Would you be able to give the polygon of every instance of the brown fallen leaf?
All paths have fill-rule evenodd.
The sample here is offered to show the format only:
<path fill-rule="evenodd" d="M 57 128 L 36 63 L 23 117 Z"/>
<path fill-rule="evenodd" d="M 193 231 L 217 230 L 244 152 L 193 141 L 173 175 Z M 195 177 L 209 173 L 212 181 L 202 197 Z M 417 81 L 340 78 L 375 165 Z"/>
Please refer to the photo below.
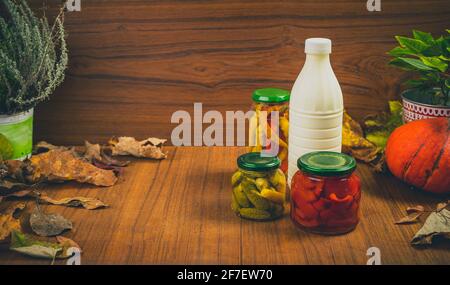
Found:
<path fill-rule="evenodd" d="M 40 153 L 50 151 L 48 150 L 61 149 L 68 150 L 69 148 L 62 146 L 57 146 L 49 143 L 45 141 L 40 141 L 35 145 L 33 149 L 34 153 Z"/>
<path fill-rule="evenodd" d="M 95 165 L 97 166 L 97 165 L 114 168 L 117 167 L 123 167 L 129 164 L 131 162 L 127 161 L 121 161 L 114 159 L 107 154 L 105 152 L 103 148 L 98 144 L 92 144 L 87 141 L 85 141 L 85 150 L 84 157 L 89 161 Z M 98 167 L 101 168 L 103 167 Z"/>
<path fill-rule="evenodd" d="M 131 155 L 137 157 L 157 159 L 163 159 L 167 157 L 167 154 L 162 151 L 163 144 L 167 141 L 166 140 L 155 138 L 149 138 L 145 140 L 139 141 L 132 137 L 120 137 L 116 138 L 114 137 L 109 140 L 109 145 L 113 156 L 122 155 Z"/>
<path fill-rule="evenodd" d="M 431 212 L 424 224 L 422 228 L 416 233 L 411 242 L 412 245 L 431 245 L 436 238 L 440 237 L 446 239 L 450 239 L 450 211 L 443 209 L 439 212 Z"/>
<path fill-rule="evenodd" d="M 58 214 L 47 214 L 43 213 L 39 206 L 37 205 L 31 214 L 30 219 L 30 225 L 32 229 L 37 235 L 42 236 L 56 236 L 62 233 L 63 231 L 72 229 L 72 222 L 68 220 L 62 216 Z"/>
<path fill-rule="evenodd" d="M 73 247 L 78 248 L 82 253 L 81 246 L 77 245 L 79 244 L 69 238 L 61 236 L 56 236 L 56 240 L 62 247 L 67 249 L 71 247 Z"/>
<path fill-rule="evenodd" d="M 419 218 L 423 213 L 424 212 L 414 212 L 396 221 L 395 224 L 408 224 L 415 223 L 419 221 L 420 221 Z"/>
<path fill-rule="evenodd" d="M 358 122 L 354 120 L 344 111 L 343 122 L 342 145 L 342 151 L 346 153 L 351 155 L 357 159 L 369 163 L 374 162 L 381 159 L 382 153 L 381 149 L 371 142 L 364 138 L 364 135 L 361 127 Z"/>
<path fill-rule="evenodd" d="M 40 154 L 34 155 L 27 161 L 32 170 L 28 180 L 34 183 L 45 181 L 67 181 L 74 180 L 81 183 L 89 183 L 98 186 L 112 186 L 117 182 L 117 178 L 113 171 L 101 169 L 82 159 L 72 150 L 54 149 Z"/>
<path fill-rule="evenodd" d="M 22 210 L 26 207 L 25 203 L 18 203 L 11 206 L 5 210 L 4 214 L 0 214 L 0 243 L 2 243 L 8 240 L 11 235 L 12 232 L 17 230 L 18 231 L 22 230 L 21 229 L 21 224 L 19 219 L 15 218 L 15 213 L 20 210 Z"/>
<path fill-rule="evenodd" d="M 417 205 L 413 207 L 407 207 L 406 210 L 407 216 L 405 216 L 395 222 L 395 224 L 408 224 L 415 223 L 419 221 L 419 217 L 423 214 L 425 210 L 423 206 L 421 205 Z"/>
<path fill-rule="evenodd" d="M 48 242 L 39 240 L 32 236 L 24 234 L 20 231 L 15 230 L 11 234 L 11 239 L 10 250 L 32 257 L 39 258 L 43 258 L 52 260 L 57 259 L 65 259 L 71 256 L 73 252 L 71 249 L 76 248 L 81 252 L 80 246 L 71 239 L 59 236 L 56 237 L 57 243 Z"/>
<path fill-rule="evenodd" d="M 6 198 L 18 198 L 31 197 L 35 197 L 33 198 L 39 197 L 40 193 L 38 191 L 31 189 L 26 189 L 18 191 L 6 195 L 1 197 Z"/>
<path fill-rule="evenodd" d="M 40 198 L 39 196 L 39 201 L 55 205 L 62 205 L 72 207 L 82 207 L 89 210 L 92 210 L 100 208 L 108 207 L 109 206 L 96 198 L 80 197 L 74 197 L 59 199 L 54 199 L 44 194 L 41 194 Z"/>
<path fill-rule="evenodd" d="M 22 189 L 28 188 L 33 185 L 30 185 L 25 183 L 12 181 L 8 179 L 9 180 L 3 179 L 5 180 L 0 180 L 0 194 L 1 196 L 5 196 L 16 191 L 18 191 Z"/>
<path fill-rule="evenodd" d="M 425 210 L 425 208 L 421 205 L 416 205 L 418 206 L 411 207 L 407 207 L 406 211 L 408 214 L 420 212 L 424 212 Z"/>
<path fill-rule="evenodd" d="M 449 207 L 450 201 L 450 200 L 446 202 L 438 203 L 438 204 L 436 208 L 436 212 L 439 212 L 446 208 L 448 205 Z"/>
<path fill-rule="evenodd" d="M 12 215 L 0 215 L 0 243 L 2 243 L 6 241 L 10 236 L 12 231 L 17 230 L 21 230 L 21 225 L 19 220 L 14 218 Z"/>

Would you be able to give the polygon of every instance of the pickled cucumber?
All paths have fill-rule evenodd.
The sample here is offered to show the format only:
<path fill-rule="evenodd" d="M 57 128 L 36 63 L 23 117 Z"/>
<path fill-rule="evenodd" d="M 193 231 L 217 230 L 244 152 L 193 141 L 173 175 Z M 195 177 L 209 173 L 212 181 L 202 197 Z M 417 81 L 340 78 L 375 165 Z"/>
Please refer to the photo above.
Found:
<path fill-rule="evenodd" d="M 266 199 L 278 204 L 283 204 L 285 200 L 285 196 L 284 193 L 278 192 L 273 189 L 265 188 L 260 192 L 260 195 Z"/>
<path fill-rule="evenodd" d="M 284 194 L 286 193 L 286 180 L 283 179 L 283 180 L 279 182 L 279 184 L 275 186 L 277 191 Z"/>
<path fill-rule="evenodd" d="M 261 191 L 265 188 L 267 188 L 271 185 L 269 185 L 269 181 L 265 178 L 258 178 L 255 180 L 255 184 L 259 191 Z"/>
<path fill-rule="evenodd" d="M 282 206 L 284 205 L 277 204 L 273 204 L 270 210 L 270 213 L 271 211 L 273 217 L 279 217 L 283 215 L 285 210 L 286 209 Z"/>
<path fill-rule="evenodd" d="M 251 204 L 253 204 L 255 208 L 262 210 L 266 210 L 270 209 L 271 206 L 268 200 L 261 196 L 260 193 L 255 190 L 252 190 L 248 193 L 246 193 L 248 200 L 250 200 Z"/>
<path fill-rule="evenodd" d="M 271 216 L 270 212 L 263 210 L 252 208 L 241 208 L 239 212 L 241 217 L 254 220 L 266 220 L 271 218 Z"/>
<path fill-rule="evenodd" d="M 232 192 L 232 198 L 231 207 L 233 211 L 237 214 L 239 214 L 240 206 L 234 194 Z"/>
<path fill-rule="evenodd" d="M 270 183 L 276 186 L 279 184 L 284 182 L 285 184 L 285 176 L 283 172 L 279 169 L 277 169 L 269 178 Z"/>
<path fill-rule="evenodd" d="M 231 182 L 233 187 L 237 185 L 242 179 L 243 175 L 242 172 L 238 171 L 237 171 L 232 175 Z"/>
<path fill-rule="evenodd" d="M 247 194 L 251 192 L 253 190 L 257 191 L 256 182 L 256 181 L 247 177 L 245 177 L 242 181 L 240 185 L 243 191 Z"/>
<path fill-rule="evenodd" d="M 242 189 L 241 185 L 239 185 L 233 188 L 233 195 L 236 199 L 236 200 L 241 207 L 250 207 L 251 205 L 249 200 Z"/>

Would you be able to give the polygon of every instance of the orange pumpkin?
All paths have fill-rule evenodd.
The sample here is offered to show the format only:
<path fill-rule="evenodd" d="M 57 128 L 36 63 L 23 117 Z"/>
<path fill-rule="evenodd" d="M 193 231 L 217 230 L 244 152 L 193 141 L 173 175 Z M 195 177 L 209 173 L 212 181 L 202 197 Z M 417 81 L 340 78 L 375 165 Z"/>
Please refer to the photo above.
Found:
<path fill-rule="evenodd" d="M 438 193 L 450 193 L 450 150 L 449 135 L 450 119 L 444 118 L 433 118 L 414 121 L 397 128 L 391 135 L 388 140 L 385 151 L 387 164 L 391 172 L 397 177 L 409 184 L 429 192 Z"/>

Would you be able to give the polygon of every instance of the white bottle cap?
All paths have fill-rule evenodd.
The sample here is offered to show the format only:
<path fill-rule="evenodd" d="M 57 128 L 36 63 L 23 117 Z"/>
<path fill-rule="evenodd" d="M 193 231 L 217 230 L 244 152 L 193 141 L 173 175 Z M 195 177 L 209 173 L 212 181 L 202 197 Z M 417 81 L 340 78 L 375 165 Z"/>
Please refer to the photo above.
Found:
<path fill-rule="evenodd" d="M 326 38 L 310 38 L 305 41 L 305 53 L 308 54 L 330 54 L 331 52 L 331 40 Z"/>

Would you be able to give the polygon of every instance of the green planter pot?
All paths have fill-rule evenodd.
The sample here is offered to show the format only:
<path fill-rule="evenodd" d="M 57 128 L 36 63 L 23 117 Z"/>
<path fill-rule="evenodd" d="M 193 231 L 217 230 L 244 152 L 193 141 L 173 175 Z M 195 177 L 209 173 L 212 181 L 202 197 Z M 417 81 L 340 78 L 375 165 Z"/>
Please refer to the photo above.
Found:
<path fill-rule="evenodd" d="M 31 155 L 32 149 L 33 125 L 33 109 L 28 110 L 28 111 L 12 115 L 0 115 L 0 154 L 3 159 L 16 159 L 21 160 L 25 159 Z"/>

